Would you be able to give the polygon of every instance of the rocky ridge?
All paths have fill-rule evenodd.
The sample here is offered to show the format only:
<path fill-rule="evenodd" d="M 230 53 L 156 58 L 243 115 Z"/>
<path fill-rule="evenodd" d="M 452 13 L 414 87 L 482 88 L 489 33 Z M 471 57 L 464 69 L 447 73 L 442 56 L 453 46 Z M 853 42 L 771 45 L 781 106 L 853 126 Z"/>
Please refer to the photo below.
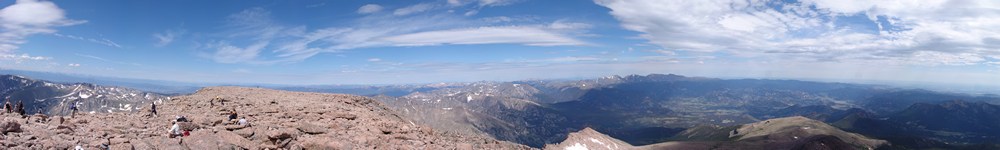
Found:
<path fill-rule="evenodd" d="M 453 134 L 438 131 L 402 118 L 379 102 L 362 96 L 281 91 L 265 89 L 236 87 L 208 87 L 190 95 L 180 96 L 157 104 L 159 114 L 154 116 L 144 110 L 140 113 L 117 112 L 101 114 L 78 114 L 74 117 L 36 115 L 23 117 L 12 114 L 4 114 L 0 124 L 3 133 L 0 137 L 0 146 L 12 149 L 68 149 L 78 146 L 88 149 L 95 149 L 107 144 L 112 149 L 532 149 L 526 146 L 485 137 Z M 190 130 L 190 136 L 171 138 L 166 135 L 174 116 L 185 116 L 190 122 L 179 123 L 183 129 Z M 245 117 L 250 125 L 236 125 L 226 118 L 230 110 L 235 110 L 240 117 Z M 216 97 L 224 99 L 221 103 L 208 101 Z"/>
<path fill-rule="evenodd" d="M 755 149 L 874 149 L 889 144 L 883 140 L 873 139 L 857 134 L 843 131 L 822 122 L 799 116 L 772 119 L 738 126 L 734 128 L 720 128 L 713 132 L 724 134 L 728 133 L 728 138 L 721 139 L 695 138 L 699 140 L 683 141 L 673 141 L 640 146 L 633 146 L 593 130 L 589 128 L 570 134 L 566 140 L 560 143 L 547 145 L 544 149 L 549 150 L 564 149 L 585 150 L 636 149 Z"/>

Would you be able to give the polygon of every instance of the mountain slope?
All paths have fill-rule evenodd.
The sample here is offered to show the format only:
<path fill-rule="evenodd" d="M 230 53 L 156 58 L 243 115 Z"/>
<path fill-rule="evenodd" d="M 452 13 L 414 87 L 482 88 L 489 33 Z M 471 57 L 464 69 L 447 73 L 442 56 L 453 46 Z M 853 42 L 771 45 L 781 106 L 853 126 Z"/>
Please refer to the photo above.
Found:
<path fill-rule="evenodd" d="M 19 76 L 7 75 L 0 75 L 0 97 L 11 100 L 11 104 L 22 100 L 25 105 L 26 113 L 31 114 L 38 112 L 46 114 L 61 115 L 66 115 L 70 112 L 69 108 L 70 104 L 75 103 L 78 107 L 79 113 L 96 112 L 130 112 L 138 110 L 149 104 L 149 102 L 161 102 L 170 98 L 160 94 L 119 87 L 103 86 L 83 83 L 67 84 L 63 84 L 31 79 Z"/>
<path fill-rule="evenodd" d="M 380 96 L 376 97 L 405 116 L 419 123 L 427 124 L 435 128 L 470 135 L 476 135 L 491 136 L 501 140 L 512 141 L 532 146 L 539 147 L 546 143 L 554 142 L 561 138 L 567 132 L 567 127 L 574 123 L 541 104 L 536 102 L 539 90 L 524 84 L 492 82 L 478 82 L 461 86 L 444 88 L 423 92 L 417 92 L 400 97 Z"/>

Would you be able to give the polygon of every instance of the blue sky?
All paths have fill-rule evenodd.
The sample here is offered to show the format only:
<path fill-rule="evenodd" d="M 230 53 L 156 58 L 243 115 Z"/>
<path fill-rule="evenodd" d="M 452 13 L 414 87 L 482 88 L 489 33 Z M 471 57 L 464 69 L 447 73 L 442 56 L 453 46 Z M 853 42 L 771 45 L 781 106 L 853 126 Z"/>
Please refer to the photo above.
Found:
<path fill-rule="evenodd" d="M 378 84 L 537 79 L 580 78 L 630 74 L 669 73 L 696 76 L 740 78 L 800 78 L 838 80 L 869 80 L 996 85 L 1000 80 L 1000 3 L 987 0 L 941 1 L 869 1 L 857 0 L 747 1 L 743 0 L 677 1 L 643 0 L 549 1 L 539 0 L 331 1 L 127 1 L 20 0 L 0 2 L 0 68 L 11 69 L 188 82 L 302 84 Z"/>

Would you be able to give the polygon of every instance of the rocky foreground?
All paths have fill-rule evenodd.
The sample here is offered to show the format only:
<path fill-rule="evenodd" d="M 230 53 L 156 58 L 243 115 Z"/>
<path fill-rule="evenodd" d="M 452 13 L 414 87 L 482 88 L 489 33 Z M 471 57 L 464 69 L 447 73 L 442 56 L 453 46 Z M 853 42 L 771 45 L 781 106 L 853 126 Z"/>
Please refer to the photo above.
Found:
<path fill-rule="evenodd" d="M 443 133 L 402 118 L 379 102 L 365 97 L 349 95 L 294 92 L 242 87 L 209 87 L 190 95 L 176 97 L 157 105 L 159 115 L 153 116 L 148 113 L 149 106 L 143 106 L 141 113 L 78 113 L 75 117 L 35 115 L 24 117 L 13 114 L 4 114 L 0 124 L 0 146 L 9 149 L 69 149 L 79 146 L 86 149 L 97 149 L 106 145 L 113 149 L 195 149 L 199 150 L 218 149 L 532 149 L 526 146 L 484 137 Z M 190 130 L 190 136 L 171 138 L 166 134 L 176 116 L 185 116 L 190 122 L 179 123 L 184 130 Z M 235 125 L 227 119 L 228 112 L 235 109 L 240 117 L 246 117 L 250 125 Z M 224 105 L 217 102 L 210 104 L 210 100 L 218 96 L 223 99 Z"/>

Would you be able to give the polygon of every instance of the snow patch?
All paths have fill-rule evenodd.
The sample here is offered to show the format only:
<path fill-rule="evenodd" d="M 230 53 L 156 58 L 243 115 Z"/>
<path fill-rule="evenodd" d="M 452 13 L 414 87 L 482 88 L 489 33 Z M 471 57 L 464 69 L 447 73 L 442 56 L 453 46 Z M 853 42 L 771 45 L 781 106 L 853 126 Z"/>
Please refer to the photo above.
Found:
<path fill-rule="evenodd" d="M 566 147 L 565 150 L 589 150 L 586 146 L 586 145 L 579 143 L 575 143 L 575 144 L 569 147 Z"/>
<path fill-rule="evenodd" d="M 453 108 L 449 107 L 445 107 L 447 108 L 441 108 L 444 110 L 450 110 Z"/>
<path fill-rule="evenodd" d="M 602 145 L 606 145 L 606 144 L 596 139 L 592 138 L 590 138 L 591 141 Z"/>
<path fill-rule="evenodd" d="M 471 102 L 469 101 L 473 100 L 472 96 L 470 95 L 468 96 L 467 97 L 467 102 Z"/>
<path fill-rule="evenodd" d="M 601 145 L 604 145 L 608 150 L 609 148 L 609 150 L 617 148 L 617 145 L 615 145 L 615 148 L 611 148 L 613 147 L 610 145 L 608 145 L 604 143 L 599 140 L 592 138 L 590 138 L 591 141 L 597 143 Z"/>

